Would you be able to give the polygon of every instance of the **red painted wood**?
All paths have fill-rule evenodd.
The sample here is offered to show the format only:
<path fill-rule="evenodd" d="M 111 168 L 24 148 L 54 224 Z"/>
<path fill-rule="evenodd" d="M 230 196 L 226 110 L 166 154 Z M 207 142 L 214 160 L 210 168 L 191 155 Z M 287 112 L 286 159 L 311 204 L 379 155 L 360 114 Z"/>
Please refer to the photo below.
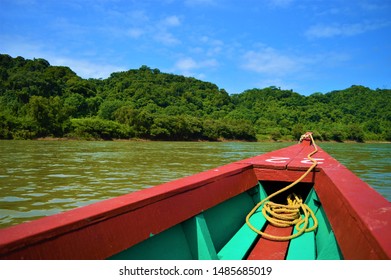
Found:
<path fill-rule="evenodd" d="M 250 260 L 284 260 L 286 256 L 289 245 L 289 241 L 272 241 L 261 237 L 249 255 L 247 259 Z M 264 232 L 276 236 L 288 236 L 292 234 L 293 227 L 288 227 L 282 228 L 278 227 L 268 224 Z"/>
<path fill-rule="evenodd" d="M 302 151 L 291 161 L 287 167 L 287 169 L 292 170 L 298 170 L 305 171 L 314 163 L 308 159 L 308 155 L 314 151 L 314 145 L 304 147 Z M 313 155 L 311 157 L 316 160 L 318 164 L 315 169 L 315 171 L 319 171 L 321 168 L 328 167 L 339 168 L 337 167 L 343 166 L 328 154 L 321 148 L 317 145 L 317 152 Z"/>
<path fill-rule="evenodd" d="M 322 171 L 316 174 L 316 178 L 315 189 L 322 204 L 336 237 L 338 243 L 345 259 L 391 259 L 391 203 L 346 168 L 340 166 L 335 168 L 323 168 Z"/>
<path fill-rule="evenodd" d="M 309 169 L 313 163 L 313 162 L 308 159 L 308 155 L 314 151 L 315 150 L 314 146 L 305 146 L 301 151 L 301 152 L 294 157 L 289 163 L 287 167 L 287 169 L 292 170 L 296 170 L 305 171 Z M 320 150 L 315 154 L 310 157 L 316 159 L 324 159 L 320 157 Z M 319 163 L 315 169 L 317 171 L 319 171 L 319 169 L 323 163 L 323 161 L 319 160 Z"/>
<path fill-rule="evenodd" d="M 305 146 L 304 144 L 297 144 L 292 146 L 281 149 L 271 152 L 243 160 L 236 162 L 241 163 L 250 164 L 258 168 L 282 169 L 286 169 L 289 162 L 293 159 L 299 154 L 300 154 L 302 150 Z"/>
<path fill-rule="evenodd" d="M 258 181 L 252 169 L 247 166 L 232 164 L 223 167 L 158 186 L 150 189 L 111 199 L 9 228 L 0 230 L 0 258 L 5 259 L 101 259 L 106 258 L 146 239 L 152 234 L 156 234 L 236 195 L 243 192 L 256 185 Z"/>
<path fill-rule="evenodd" d="M 278 170 L 263 168 L 254 168 L 254 171 L 257 178 L 261 181 L 277 181 L 290 183 L 293 182 L 302 176 L 304 172 L 303 171 L 291 170 Z M 301 181 L 304 183 L 314 183 L 315 177 L 314 173 L 310 173 Z"/>

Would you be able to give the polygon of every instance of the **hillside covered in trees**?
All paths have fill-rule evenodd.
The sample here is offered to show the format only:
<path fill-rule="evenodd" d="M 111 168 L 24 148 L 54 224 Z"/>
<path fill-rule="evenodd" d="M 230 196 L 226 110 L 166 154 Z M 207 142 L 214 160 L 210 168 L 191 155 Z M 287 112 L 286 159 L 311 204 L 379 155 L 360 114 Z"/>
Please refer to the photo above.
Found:
<path fill-rule="evenodd" d="M 177 75 L 169 74 L 144 66 L 136 70 L 113 73 L 106 79 L 81 79 L 68 67 L 52 66 L 44 59 L 26 59 L 2 54 L 0 58 L 0 139 L 32 139 L 42 137 L 63 137 L 81 139 L 123 139 L 136 138 L 158 140 L 245 140 L 249 141 L 262 140 L 297 140 L 304 131 L 313 131 L 317 139 L 340 141 L 351 140 L 360 142 L 369 140 L 382 141 L 391 141 L 391 90 L 385 89 L 373 90 L 363 86 L 352 86 L 344 90 L 335 91 L 324 94 L 316 93 L 309 96 L 304 96 L 289 90 L 282 90 L 273 86 L 262 89 L 250 89 L 238 94 L 230 94 L 211 83 Z"/>

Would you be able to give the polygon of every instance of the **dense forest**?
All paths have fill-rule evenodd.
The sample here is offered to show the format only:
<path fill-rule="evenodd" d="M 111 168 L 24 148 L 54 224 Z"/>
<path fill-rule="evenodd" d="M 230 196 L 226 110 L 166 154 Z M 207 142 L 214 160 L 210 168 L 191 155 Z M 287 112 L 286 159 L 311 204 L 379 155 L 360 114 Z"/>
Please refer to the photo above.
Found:
<path fill-rule="evenodd" d="M 224 89 L 220 89 L 214 84 L 183 76 L 163 73 L 158 69 L 142 66 L 138 69 L 114 73 L 106 79 L 81 79 L 70 68 L 61 66 L 52 66 L 44 59 L 27 59 L 0 54 L 0 139 L 32 139 L 44 137 L 61 137 L 77 139 L 129 139 L 133 138 L 157 140 L 207 140 L 211 141 L 230 140 L 262 141 L 271 140 L 297 140 L 304 131 L 313 131 L 316 138 L 320 140 L 345 141 L 391 141 L 391 90 L 385 89 L 373 90 L 363 86 L 354 85 L 347 89 L 304 96 L 290 90 L 282 90 L 273 86 L 262 89 L 250 89 L 238 94 L 228 94 Z"/>

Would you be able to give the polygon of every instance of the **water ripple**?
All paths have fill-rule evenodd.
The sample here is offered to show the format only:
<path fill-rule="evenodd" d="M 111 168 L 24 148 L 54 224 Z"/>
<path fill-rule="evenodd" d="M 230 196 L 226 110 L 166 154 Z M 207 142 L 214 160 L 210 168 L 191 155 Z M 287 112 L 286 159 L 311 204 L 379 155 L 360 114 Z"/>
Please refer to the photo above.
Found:
<path fill-rule="evenodd" d="M 239 143 L 155 142 L 125 142 L 29 141 L 0 141 L 0 181 L 1 185 L 0 202 L 0 227 L 4 227 L 93 203 L 105 199 L 147 188 L 235 161 L 291 145 L 291 143 Z M 323 148 L 390 200 L 391 194 L 390 145 L 372 144 L 357 145 L 345 144 L 322 144 Z"/>

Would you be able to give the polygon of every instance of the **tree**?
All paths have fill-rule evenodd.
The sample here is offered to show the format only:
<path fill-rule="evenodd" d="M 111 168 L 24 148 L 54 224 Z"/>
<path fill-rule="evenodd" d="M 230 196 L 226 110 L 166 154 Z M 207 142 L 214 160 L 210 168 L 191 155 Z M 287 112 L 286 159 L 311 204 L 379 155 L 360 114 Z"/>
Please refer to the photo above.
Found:
<path fill-rule="evenodd" d="M 101 104 L 99 109 L 98 116 L 103 119 L 112 120 L 116 119 L 115 118 L 114 113 L 124 104 L 119 100 L 109 100 L 105 101 Z"/>
<path fill-rule="evenodd" d="M 36 124 L 38 128 L 37 132 L 38 136 L 47 136 L 49 132 L 51 124 L 52 118 L 51 112 L 49 105 L 49 101 L 47 98 L 40 96 L 32 96 L 28 104 L 28 112 L 29 116 Z"/>
<path fill-rule="evenodd" d="M 114 138 L 129 138 L 134 136 L 133 132 L 129 127 L 125 126 L 113 121 L 98 119 L 100 118 L 85 118 L 81 119 L 71 119 L 71 125 L 74 132 L 69 135 L 72 137 L 87 139 L 101 139 L 110 140 Z"/>
<path fill-rule="evenodd" d="M 88 105 L 84 97 L 81 95 L 77 93 L 73 93 L 69 95 L 69 96 L 65 98 L 64 102 L 64 106 L 69 116 L 76 118 L 84 116 L 87 116 L 88 112 Z"/>
<path fill-rule="evenodd" d="M 364 138 L 365 138 L 363 129 L 357 124 L 352 124 L 348 126 L 347 127 L 347 139 L 352 140 L 358 142 L 364 142 Z"/>
<path fill-rule="evenodd" d="M 388 140 L 391 124 L 391 89 L 372 89 L 362 86 L 354 85 L 346 89 L 303 96 L 291 90 L 285 90 L 272 86 L 261 89 L 250 89 L 240 93 L 230 95 L 223 89 L 219 89 L 215 84 L 179 75 L 168 74 L 144 65 L 137 69 L 113 73 L 106 79 L 81 79 L 70 68 L 62 66 L 52 66 L 44 59 L 27 59 L 0 54 L 0 138 L 29 138 L 53 135 L 58 136 L 86 131 L 94 137 L 125 137 L 125 135 L 150 139 L 179 140 L 190 140 L 205 139 L 210 140 L 227 139 L 254 140 L 256 135 L 260 139 L 291 140 L 296 139 L 307 130 L 313 131 L 316 139 L 324 140 L 345 141 Z M 121 133 L 124 129 L 132 132 Z M 78 120 L 71 122 L 70 118 Z"/>

